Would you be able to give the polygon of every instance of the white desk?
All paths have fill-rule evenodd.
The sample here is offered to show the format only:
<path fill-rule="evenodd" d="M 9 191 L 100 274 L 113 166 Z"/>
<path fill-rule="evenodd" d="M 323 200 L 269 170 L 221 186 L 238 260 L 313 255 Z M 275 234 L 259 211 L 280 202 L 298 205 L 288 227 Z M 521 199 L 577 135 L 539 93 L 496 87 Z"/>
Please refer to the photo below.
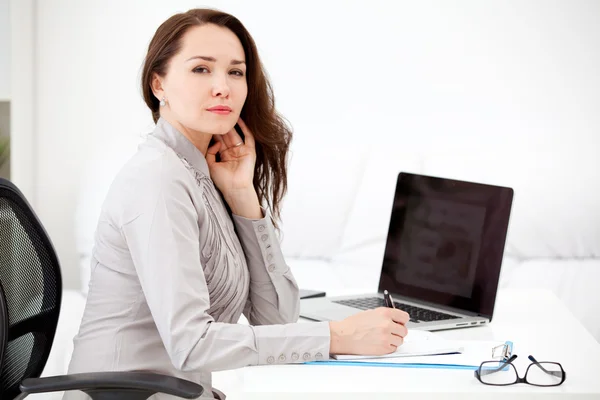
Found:
<path fill-rule="evenodd" d="M 214 375 L 214 386 L 226 392 L 227 400 L 248 399 L 412 399 L 434 398 L 439 399 L 530 399 L 543 398 L 600 399 L 600 345 L 583 327 L 550 291 L 500 291 L 497 299 L 495 317 L 489 326 L 450 330 L 437 333 L 451 339 L 514 341 L 514 353 L 518 355 L 515 365 L 520 375 L 524 376 L 529 353 L 539 360 L 560 362 L 567 374 L 566 380 L 561 386 L 549 388 L 520 384 L 504 387 L 494 387 L 481 384 L 475 377 L 472 370 L 425 369 L 313 365 L 282 365 L 249 367 Z"/>

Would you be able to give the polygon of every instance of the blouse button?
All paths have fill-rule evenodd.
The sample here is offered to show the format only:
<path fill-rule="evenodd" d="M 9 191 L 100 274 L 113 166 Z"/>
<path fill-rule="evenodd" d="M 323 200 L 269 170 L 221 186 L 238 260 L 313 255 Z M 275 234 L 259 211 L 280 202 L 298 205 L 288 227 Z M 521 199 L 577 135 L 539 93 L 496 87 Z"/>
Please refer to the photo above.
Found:
<path fill-rule="evenodd" d="M 316 353 L 315 357 L 317 360 L 321 360 L 323 357 L 322 353 L 318 352 L 319 353 Z"/>
<path fill-rule="evenodd" d="M 263 242 L 266 241 L 267 241 L 268 237 L 268 235 L 267 234 L 263 234 L 261 237 L 261 238 Z"/>
<path fill-rule="evenodd" d="M 274 264 L 270 264 L 268 267 L 268 271 L 271 272 L 273 272 L 275 270 L 275 266 Z"/>
<path fill-rule="evenodd" d="M 272 254 L 268 254 L 267 257 L 267 261 L 271 261 L 273 257 L 273 256 Z"/>
<path fill-rule="evenodd" d="M 296 361 L 297 359 L 298 361 L 299 355 L 299 354 L 295 352 L 293 353 L 292 354 L 292 360 Z"/>
<path fill-rule="evenodd" d="M 259 232 L 263 232 L 265 228 L 265 226 L 263 225 L 259 225 L 259 226 L 258 228 Z"/>
<path fill-rule="evenodd" d="M 273 356 L 269 356 L 267 359 L 267 362 L 270 364 L 272 364 L 275 360 Z"/>
<path fill-rule="evenodd" d="M 305 354 L 304 352 L 303 359 L 305 360 L 309 360 L 311 355 L 309 354 L 311 353 L 306 352 Z"/>
<path fill-rule="evenodd" d="M 282 362 L 284 362 L 286 359 L 285 355 L 281 354 L 279 357 L 279 361 Z"/>

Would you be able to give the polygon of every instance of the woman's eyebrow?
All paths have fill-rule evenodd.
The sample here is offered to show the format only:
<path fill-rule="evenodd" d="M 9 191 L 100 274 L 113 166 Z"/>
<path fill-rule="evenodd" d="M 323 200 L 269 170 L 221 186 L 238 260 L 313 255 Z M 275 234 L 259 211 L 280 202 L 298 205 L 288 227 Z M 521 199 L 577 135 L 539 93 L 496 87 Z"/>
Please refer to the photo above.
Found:
<path fill-rule="evenodd" d="M 214 57 L 197 55 L 198 56 L 194 56 L 186 60 L 186 62 L 196 59 L 200 59 L 211 62 L 215 62 L 217 61 Z M 239 60 L 233 59 L 230 64 L 232 65 L 245 64 L 245 61 L 241 60 Z"/>

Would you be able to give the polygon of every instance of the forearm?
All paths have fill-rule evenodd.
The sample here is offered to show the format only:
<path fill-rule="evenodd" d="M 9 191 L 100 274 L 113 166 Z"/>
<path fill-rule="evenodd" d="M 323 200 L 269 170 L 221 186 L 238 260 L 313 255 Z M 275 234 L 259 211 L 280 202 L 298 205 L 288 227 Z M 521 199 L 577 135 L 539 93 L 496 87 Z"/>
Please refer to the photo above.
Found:
<path fill-rule="evenodd" d="M 299 311 L 299 299 L 298 288 L 293 280 L 286 276 L 280 276 L 272 279 L 272 282 L 251 282 L 250 286 L 249 303 L 245 313 L 250 323 L 254 325 L 284 324 L 298 321 Z"/>
<path fill-rule="evenodd" d="M 204 326 L 204 331 L 200 325 L 187 327 L 184 333 L 190 337 L 197 336 L 197 341 L 190 347 L 171 354 L 172 361 L 175 367 L 182 371 L 216 371 L 233 369 L 251 365 L 295 363 L 327 359 L 329 355 L 330 337 L 328 322 L 300 323 L 280 325 L 254 326 L 213 322 Z"/>
<path fill-rule="evenodd" d="M 250 323 L 259 325 L 288 323 L 297 321 L 299 313 L 299 292 L 297 284 L 290 269 L 284 259 L 269 215 L 265 210 L 265 217 L 255 220 L 242 217 L 237 215 L 233 216 L 239 238 L 242 245 L 250 274 L 250 288 L 249 307 L 245 311 Z"/>
<path fill-rule="evenodd" d="M 225 200 L 229 206 L 233 214 L 249 219 L 256 220 L 263 218 L 264 216 L 262 212 L 256 191 L 252 188 L 244 190 L 234 191 L 224 194 Z"/>

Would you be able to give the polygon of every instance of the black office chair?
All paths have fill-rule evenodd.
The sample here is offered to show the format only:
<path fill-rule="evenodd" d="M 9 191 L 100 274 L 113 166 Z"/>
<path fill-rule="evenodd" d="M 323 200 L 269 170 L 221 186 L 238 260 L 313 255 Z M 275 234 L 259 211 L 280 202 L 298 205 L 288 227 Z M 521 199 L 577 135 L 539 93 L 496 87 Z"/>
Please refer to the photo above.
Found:
<path fill-rule="evenodd" d="M 170 376 L 136 371 L 87 373 L 40 378 L 49 355 L 54 338 L 60 311 L 62 284 L 59 262 L 51 242 L 45 230 L 24 196 L 16 186 L 7 180 L 0 178 L 0 400 L 24 399 L 28 394 L 62 391 L 77 390 L 85 392 L 94 400 L 144 400 L 156 393 L 160 392 L 188 399 L 198 398 L 205 390 L 201 385 Z"/>

